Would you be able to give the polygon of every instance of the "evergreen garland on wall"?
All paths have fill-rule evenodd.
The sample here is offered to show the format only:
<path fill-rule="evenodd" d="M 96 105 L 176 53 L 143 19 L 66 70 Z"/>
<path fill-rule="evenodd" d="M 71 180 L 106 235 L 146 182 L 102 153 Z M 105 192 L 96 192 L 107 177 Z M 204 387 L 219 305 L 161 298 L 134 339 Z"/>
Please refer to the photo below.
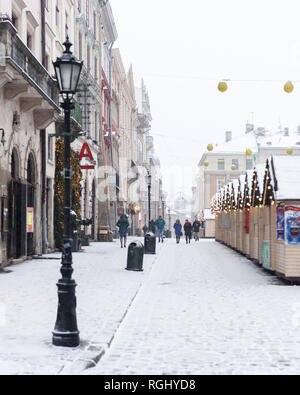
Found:
<path fill-rule="evenodd" d="M 57 138 L 55 146 L 55 158 L 56 162 L 55 175 L 55 184 L 54 207 L 54 231 L 56 248 L 62 249 L 64 228 L 64 178 L 62 174 L 64 167 L 64 138 Z M 73 174 L 71 182 L 71 209 L 77 214 L 77 218 L 81 218 L 81 192 L 80 183 L 82 179 L 82 172 L 80 166 L 79 154 L 72 149 L 71 150 L 71 167 Z"/>

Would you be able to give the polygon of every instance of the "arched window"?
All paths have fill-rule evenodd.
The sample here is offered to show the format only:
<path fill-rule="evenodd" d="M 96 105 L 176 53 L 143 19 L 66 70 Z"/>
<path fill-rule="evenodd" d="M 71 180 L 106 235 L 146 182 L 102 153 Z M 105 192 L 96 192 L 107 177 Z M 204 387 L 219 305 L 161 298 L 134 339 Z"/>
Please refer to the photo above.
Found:
<path fill-rule="evenodd" d="M 34 185 L 35 183 L 35 169 L 33 156 L 34 155 L 30 154 L 28 159 L 27 168 L 27 180 L 29 184 Z"/>
<path fill-rule="evenodd" d="M 19 177 L 19 163 L 18 154 L 16 150 L 17 149 L 13 149 L 11 159 L 11 178 L 15 180 L 17 180 Z"/>

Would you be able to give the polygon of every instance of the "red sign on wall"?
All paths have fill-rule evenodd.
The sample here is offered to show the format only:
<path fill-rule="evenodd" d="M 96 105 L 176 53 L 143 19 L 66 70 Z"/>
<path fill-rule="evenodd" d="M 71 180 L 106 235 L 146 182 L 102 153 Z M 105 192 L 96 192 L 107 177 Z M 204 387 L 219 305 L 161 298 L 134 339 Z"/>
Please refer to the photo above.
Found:
<path fill-rule="evenodd" d="M 80 161 L 85 158 L 86 159 L 90 162 L 93 163 L 95 163 L 94 158 L 92 154 L 91 150 L 88 144 L 86 143 L 84 143 L 81 150 L 80 155 Z M 86 170 L 91 170 L 95 169 L 95 166 L 93 165 L 81 165 L 81 169 Z"/>

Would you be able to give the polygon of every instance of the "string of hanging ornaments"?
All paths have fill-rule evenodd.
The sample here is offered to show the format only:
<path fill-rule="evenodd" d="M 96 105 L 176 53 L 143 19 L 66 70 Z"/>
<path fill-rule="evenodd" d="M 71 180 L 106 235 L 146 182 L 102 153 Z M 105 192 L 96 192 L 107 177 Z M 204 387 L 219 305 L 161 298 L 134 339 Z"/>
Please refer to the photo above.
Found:
<path fill-rule="evenodd" d="M 221 93 L 225 93 L 229 88 L 228 83 L 231 82 L 281 82 L 283 81 L 267 80 L 236 80 L 224 79 L 218 83 L 218 89 Z M 289 94 L 293 92 L 295 88 L 294 89 L 294 85 L 292 81 L 287 81 L 284 85 L 283 89 L 285 92 Z M 300 81 L 295 81 L 298 82 Z"/>
<path fill-rule="evenodd" d="M 218 83 L 218 89 L 221 93 L 225 93 L 229 88 L 228 86 L 228 82 L 281 82 L 283 81 L 267 80 L 236 80 L 224 79 Z M 284 85 L 283 89 L 286 93 L 291 94 L 294 90 L 294 85 L 292 81 L 287 81 Z M 208 152 L 212 152 L 214 150 L 214 146 L 212 144 L 208 144 L 207 149 Z M 288 155 L 293 155 L 293 148 L 289 147 L 286 151 L 287 156 Z M 252 153 L 251 149 L 246 149 L 246 156 L 251 158 L 253 153 Z M 203 163 L 205 167 L 209 167 L 209 162 L 207 161 Z M 233 172 L 234 171 L 236 170 L 236 166 L 234 165 L 233 164 L 231 168 Z M 298 82 L 300 81 L 295 81 Z"/>

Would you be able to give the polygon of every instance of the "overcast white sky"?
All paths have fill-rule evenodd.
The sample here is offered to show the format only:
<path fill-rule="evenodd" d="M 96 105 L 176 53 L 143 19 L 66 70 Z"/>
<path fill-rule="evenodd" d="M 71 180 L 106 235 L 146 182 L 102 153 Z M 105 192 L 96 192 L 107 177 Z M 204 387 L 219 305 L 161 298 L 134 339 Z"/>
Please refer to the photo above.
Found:
<path fill-rule="evenodd" d="M 246 122 L 254 120 L 256 126 L 264 126 L 271 130 L 277 130 L 279 124 L 294 131 L 300 122 L 300 0 L 110 0 L 112 6 L 119 37 L 116 45 L 120 48 L 125 67 L 132 65 L 137 80 L 143 77 L 149 92 L 153 119 L 152 132 L 155 137 L 155 150 L 161 161 L 164 175 L 165 189 L 170 193 L 182 191 L 189 193 L 198 162 L 208 143 L 224 142 L 225 130 L 231 130 L 234 136 L 244 133 Z M 239 80 L 229 83 L 229 91 L 222 95 L 217 89 L 217 84 L 220 79 Z M 283 91 L 283 85 L 286 80 L 295 81 L 295 90 L 290 96 Z M 254 82 L 250 80 L 268 81 L 273 82 Z M 176 170 L 169 171 L 173 165 Z"/>

